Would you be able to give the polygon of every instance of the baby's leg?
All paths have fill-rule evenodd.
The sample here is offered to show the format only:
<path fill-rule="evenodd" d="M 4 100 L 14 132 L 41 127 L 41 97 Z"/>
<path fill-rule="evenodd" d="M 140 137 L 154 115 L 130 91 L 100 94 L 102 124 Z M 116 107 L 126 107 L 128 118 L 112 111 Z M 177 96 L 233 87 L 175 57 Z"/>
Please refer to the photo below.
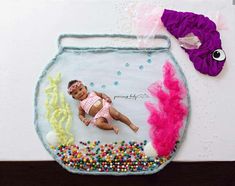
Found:
<path fill-rule="evenodd" d="M 114 108 L 112 107 L 110 107 L 109 112 L 110 110 L 110 115 L 116 120 L 118 120 L 124 123 L 130 127 L 134 132 L 137 132 L 139 128 L 140 127 L 138 127 L 131 122 L 129 118 L 118 111 Z"/>
<path fill-rule="evenodd" d="M 101 129 L 108 130 L 114 130 L 115 133 L 118 134 L 119 130 L 117 127 L 112 125 L 113 124 L 108 124 L 106 119 L 102 117 L 98 118 L 97 117 L 95 124 L 95 125 Z"/>

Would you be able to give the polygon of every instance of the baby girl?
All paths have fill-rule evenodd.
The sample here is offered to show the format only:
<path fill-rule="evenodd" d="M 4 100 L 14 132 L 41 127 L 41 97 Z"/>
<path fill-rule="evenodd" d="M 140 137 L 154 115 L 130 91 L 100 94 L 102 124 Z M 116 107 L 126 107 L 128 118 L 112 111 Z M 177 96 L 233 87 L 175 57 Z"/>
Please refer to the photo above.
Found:
<path fill-rule="evenodd" d="M 114 126 L 112 122 L 113 119 L 118 120 L 124 123 L 130 127 L 134 132 L 137 132 L 139 128 L 130 121 L 129 118 L 124 115 L 111 106 L 112 101 L 111 101 L 110 97 L 109 97 L 103 93 L 101 93 L 93 91 L 89 93 L 86 86 L 84 86 L 82 82 L 77 80 L 73 80 L 68 83 L 68 93 L 75 99 L 80 101 L 79 110 L 79 117 L 82 122 L 87 126 L 91 123 L 96 124 L 94 125 L 100 128 L 100 129 L 109 130 L 113 130 L 117 135 L 119 131 L 118 127 Z M 93 116 L 93 119 L 89 119 L 85 117 L 85 114 L 89 114 L 89 115 Z"/>

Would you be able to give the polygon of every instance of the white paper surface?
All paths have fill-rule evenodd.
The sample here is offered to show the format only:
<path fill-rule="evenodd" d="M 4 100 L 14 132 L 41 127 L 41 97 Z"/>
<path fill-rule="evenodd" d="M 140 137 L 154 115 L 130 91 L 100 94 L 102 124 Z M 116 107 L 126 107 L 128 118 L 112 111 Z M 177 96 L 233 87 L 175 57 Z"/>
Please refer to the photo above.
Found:
<path fill-rule="evenodd" d="M 112 33 L 135 34 L 132 28 L 132 22 L 128 7 L 134 5 L 138 1 L 103 1 L 47 0 L 29 1 L 25 0 L 13 1 L 2 0 L 0 8 L 0 105 L 0 160 L 50 160 L 52 159 L 46 151 L 40 141 L 34 128 L 33 119 L 33 109 L 34 89 L 39 76 L 44 68 L 55 55 L 57 52 L 57 39 L 60 34 L 67 33 L 83 34 L 96 33 Z M 141 1 L 143 2 L 154 3 L 165 8 L 181 11 L 190 11 L 203 14 L 213 19 L 219 11 L 223 17 L 225 23 L 228 28 L 227 30 L 220 31 L 223 49 L 225 50 L 227 57 L 227 61 L 221 74 L 217 77 L 211 77 L 203 75 L 195 70 L 186 53 L 182 50 L 173 37 L 166 33 L 171 38 L 172 44 L 172 52 L 182 68 L 188 81 L 192 108 L 191 118 L 184 141 L 174 160 L 177 161 L 194 161 L 235 160 L 235 140 L 234 136 L 235 128 L 235 123 L 234 119 L 235 113 L 235 88 L 234 84 L 235 76 L 235 65 L 234 61 L 235 57 L 235 28 L 234 24 L 235 14 L 235 5 L 232 5 L 232 1 L 216 0 L 180 0 L 182 1 L 167 0 L 163 2 L 155 0 L 156 1 Z"/>

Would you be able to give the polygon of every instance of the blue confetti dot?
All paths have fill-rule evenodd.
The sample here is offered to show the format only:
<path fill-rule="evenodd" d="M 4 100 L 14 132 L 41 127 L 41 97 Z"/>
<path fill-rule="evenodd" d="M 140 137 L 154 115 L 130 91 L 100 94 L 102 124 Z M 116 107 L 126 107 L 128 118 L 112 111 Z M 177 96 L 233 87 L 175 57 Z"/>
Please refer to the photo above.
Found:
<path fill-rule="evenodd" d="M 128 63 L 126 63 L 125 66 L 128 67 L 131 65 Z"/>
<path fill-rule="evenodd" d="M 92 81 L 90 84 L 91 87 L 94 87 L 94 83 Z"/>
<path fill-rule="evenodd" d="M 151 61 L 153 60 L 149 59 L 147 61 L 149 64 L 153 62 Z"/>
<path fill-rule="evenodd" d="M 140 70 L 143 70 L 144 68 L 143 64 L 142 66 L 141 64 L 139 67 Z"/>
<path fill-rule="evenodd" d="M 106 85 L 103 85 L 100 87 L 105 88 L 106 88 Z"/>
<path fill-rule="evenodd" d="M 121 71 L 118 71 L 117 74 L 119 76 L 122 74 Z"/>
<path fill-rule="evenodd" d="M 118 81 L 115 81 L 114 84 L 115 85 L 117 86 L 119 83 Z"/>

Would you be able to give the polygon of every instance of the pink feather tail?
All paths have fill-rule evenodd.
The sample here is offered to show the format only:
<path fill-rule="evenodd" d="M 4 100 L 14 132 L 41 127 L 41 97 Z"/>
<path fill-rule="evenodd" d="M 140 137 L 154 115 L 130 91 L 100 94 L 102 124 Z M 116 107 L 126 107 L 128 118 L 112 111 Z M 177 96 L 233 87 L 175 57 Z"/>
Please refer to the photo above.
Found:
<path fill-rule="evenodd" d="M 173 150 L 179 137 L 179 133 L 182 126 L 183 126 L 184 120 L 188 113 L 188 109 L 182 102 L 182 101 L 186 95 L 186 89 L 183 83 L 175 77 L 175 71 L 173 65 L 169 62 L 167 60 L 163 67 L 164 78 L 162 82 L 157 82 L 151 85 L 148 89 L 152 95 L 158 99 L 158 105 L 154 105 L 153 103 L 147 102 L 145 103 L 146 107 L 150 112 L 150 115 L 148 119 L 148 123 L 150 124 L 150 137 L 152 141 L 153 146 L 157 152 L 159 156 L 168 156 Z"/>

